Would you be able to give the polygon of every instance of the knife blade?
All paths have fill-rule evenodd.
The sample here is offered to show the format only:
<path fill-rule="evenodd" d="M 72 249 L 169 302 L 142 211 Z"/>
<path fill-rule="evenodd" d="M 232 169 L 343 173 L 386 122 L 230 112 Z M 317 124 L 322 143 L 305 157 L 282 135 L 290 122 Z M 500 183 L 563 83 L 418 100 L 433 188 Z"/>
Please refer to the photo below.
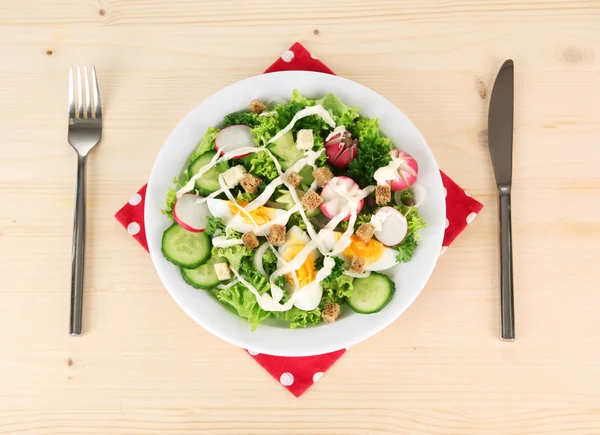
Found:
<path fill-rule="evenodd" d="M 500 246 L 500 284 L 501 318 L 501 339 L 513 341 L 515 337 L 514 308 L 513 268 L 512 253 L 511 204 L 512 169 L 513 129 L 514 115 L 514 62 L 509 59 L 504 62 L 497 75 L 491 95 L 488 119 L 488 141 L 490 154 L 499 194 Z"/>

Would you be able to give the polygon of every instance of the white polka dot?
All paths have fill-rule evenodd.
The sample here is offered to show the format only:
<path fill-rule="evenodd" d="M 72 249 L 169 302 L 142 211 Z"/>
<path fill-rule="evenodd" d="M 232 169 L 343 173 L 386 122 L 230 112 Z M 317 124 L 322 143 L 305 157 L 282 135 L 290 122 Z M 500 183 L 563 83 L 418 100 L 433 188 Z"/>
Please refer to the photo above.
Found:
<path fill-rule="evenodd" d="M 450 223 L 448 219 L 446 218 L 445 228 L 447 229 L 449 227 Z"/>
<path fill-rule="evenodd" d="M 140 225 L 136 222 L 132 222 L 127 226 L 127 230 L 130 235 L 135 235 L 139 233 L 140 229 Z"/>
<path fill-rule="evenodd" d="M 311 58 L 316 60 L 320 59 L 318 57 L 311 53 L 310 54 Z"/>
<path fill-rule="evenodd" d="M 447 248 L 447 246 L 442 246 L 440 253 L 440 257 L 446 250 Z"/>
<path fill-rule="evenodd" d="M 444 186 L 444 196 L 447 197 L 447 190 Z"/>
<path fill-rule="evenodd" d="M 322 377 L 324 373 L 322 372 L 316 372 L 313 376 L 313 382 L 315 382 L 315 383 Z"/>
<path fill-rule="evenodd" d="M 248 350 L 249 355 L 254 356 L 256 356 L 260 354 L 259 352 Z"/>
<path fill-rule="evenodd" d="M 289 50 L 287 50 L 282 54 L 281 58 L 286 62 L 290 62 L 294 57 L 294 55 L 293 51 Z"/>
<path fill-rule="evenodd" d="M 475 212 L 471 212 L 466 218 L 466 222 L 469 224 L 474 220 L 477 215 Z"/>
<path fill-rule="evenodd" d="M 464 193 L 467 197 L 472 197 L 472 195 L 468 192 L 465 190 Z"/>
<path fill-rule="evenodd" d="M 129 201 L 128 201 L 130 205 L 135 206 L 139 204 L 142 200 L 142 198 L 140 194 L 138 192 L 131 197 Z"/>
<path fill-rule="evenodd" d="M 284 386 L 290 386 L 293 384 L 294 380 L 294 378 L 292 374 L 288 372 L 286 372 L 282 374 L 280 378 L 280 383 Z"/>

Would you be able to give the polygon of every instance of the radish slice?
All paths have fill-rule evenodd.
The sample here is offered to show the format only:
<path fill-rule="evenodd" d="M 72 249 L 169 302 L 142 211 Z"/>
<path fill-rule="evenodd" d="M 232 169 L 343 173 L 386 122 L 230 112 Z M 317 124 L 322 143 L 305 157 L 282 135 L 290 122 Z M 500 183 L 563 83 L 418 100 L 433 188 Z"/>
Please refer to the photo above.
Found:
<path fill-rule="evenodd" d="M 414 185 L 416 181 L 418 172 L 418 163 L 410 154 L 397 150 L 390 151 L 390 155 L 397 167 L 397 175 L 394 180 L 392 180 L 391 188 L 393 191 L 404 190 Z"/>
<path fill-rule="evenodd" d="M 323 214 L 329 218 L 332 219 L 341 213 L 344 208 L 348 206 L 348 199 L 356 201 L 356 214 L 359 214 L 364 204 L 363 193 L 359 186 L 351 178 L 344 176 L 339 176 L 332 179 L 325 185 L 321 193 L 321 197 L 323 198 L 323 202 L 320 207 Z M 342 221 L 350 219 L 351 214 L 349 212 Z"/>
<path fill-rule="evenodd" d="M 175 221 L 183 228 L 191 232 L 203 232 L 206 225 L 206 217 L 211 215 L 206 202 L 198 203 L 197 201 L 202 197 L 187 193 L 177 200 L 173 207 L 173 216 Z"/>
<path fill-rule="evenodd" d="M 251 128 L 246 125 L 239 124 L 237 125 L 232 125 L 222 129 L 217 135 L 215 139 L 215 146 L 222 156 L 227 152 L 233 151 L 240 148 L 249 147 L 255 147 L 253 136 L 250 134 Z M 247 155 L 249 153 L 237 156 L 234 158 L 239 158 Z"/>
<path fill-rule="evenodd" d="M 407 221 L 404 215 L 394 208 L 386 206 L 379 209 L 372 218 L 371 222 L 376 228 L 374 235 L 380 242 L 387 246 L 395 246 L 403 241 L 407 233 Z"/>
<path fill-rule="evenodd" d="M 340 131 L 339 133 L 329 136 L 324 145 L 326 154 L 328 158 L 328 162 L 333 166 L 339 168 L 346 168 L 353 159 L 356 158 L 359 145 L 358 139 L 352 139 L 350 133 L 346 131 Z"/>

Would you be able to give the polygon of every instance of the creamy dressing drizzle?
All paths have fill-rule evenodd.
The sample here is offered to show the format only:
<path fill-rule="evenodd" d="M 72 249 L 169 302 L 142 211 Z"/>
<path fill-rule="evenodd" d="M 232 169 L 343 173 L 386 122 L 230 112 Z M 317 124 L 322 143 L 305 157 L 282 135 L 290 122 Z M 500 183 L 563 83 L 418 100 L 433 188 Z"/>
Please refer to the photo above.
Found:
<path fill-rule="evenodd" d="M 303 310 L 311 310 L 317 307 L 321 300 L 323 291 L 320 282 L 332 273 L 335 262 L 331 256 L 339 254 L 349 246 L 357 217 L 356 208 L 359 201 L 367 196 L 375 190 L 375 186 L 368 186 L 358 195 L 352 196 L 340 189 L 337 193 L 348 202 L 343 211 L 317 233 L 307 216 L 295 188 L 286 181 L 290 172 L 299 172 L 306 165 L 316 168 L 315 161 L 325 151 L 306 151 L 305 156 L 284 172 L 275 156 L 268 149 L 261 147 L 245 147 L 228 152 L 221 156 L 217 153 L 208 164 L 201 168 L 177 193 L 177 198 L 194 189 L 195 181 L 218 163 L 242 155 L 266 151 L 273 161 L 279 176 L 272 181 L 258 197 L 244 207 L 239 205 L 225 183 L 221 173 L 218 178 L 221 188 L 207 197 L 200 199 L 196 202 L 203 202 L 222 193 L 241 211 L 231 219 L 242 219 L 242 213 L 253 223 L 255 235 L 266 235 L 265 228 L 276 223 L 286 224 L 292 213 L 299 212 L 306 225 L 308 233 L 311 239 L 291 261 L 286 261 L 273 249 L 281 266 L 270 276 L 271 294 L 260 294 L 255 287 L 241 276 L 237 270 L 230 268 L 237 278 L 236 282 L 241 282 L 253 293 L 262 309 L 269 311 L 286 311 L 295 306 Z M 249 212 L 265 204 L 273 194 L 276 188 L 282 184 L 287 187 L 296 205 L 286 213 L 279 216 L 264 225 L 258 225 Z M 269 142 L 273 142 L 289 131 L 299 119 L 315 114 L 319 116 L 335 130 L 327 137 L 346 131 L 344 126 L 335 127 L 335 123 L 328 112 L 321 105 L 308 107 L 298 112 L 287 126 L 276 134 Z M 298 280 L 295 272 L 302 267 L 308 256 L 316 248 L 325 256 L 323 266 L 317 273 L 315 280 L 300 288 Z M 348 228 L 334 245 L 332 249 L 327 249 L 323 238 L 330 234 L 349 212 L 350 215 Z M 292 272 L 294 284 L 289 300 L 284 304 L 279 303 L 283 297 L 283 291 L 275 282 L 278 277 Z M 239 239 L 220 236 L 213 238 L 213 245 L 220 247 L 232 246 L 244 243 Z M 262 256 L 268 247 L 263 244 L 258 249 L 254 258 L 254 266 L 265 275 L 262 263 Z M 316 181 L 310 185 L 310 190 L 316 189 L 317 185 Z M 230 223 L 225 229 L 226 236 L 228 235 Z"/>

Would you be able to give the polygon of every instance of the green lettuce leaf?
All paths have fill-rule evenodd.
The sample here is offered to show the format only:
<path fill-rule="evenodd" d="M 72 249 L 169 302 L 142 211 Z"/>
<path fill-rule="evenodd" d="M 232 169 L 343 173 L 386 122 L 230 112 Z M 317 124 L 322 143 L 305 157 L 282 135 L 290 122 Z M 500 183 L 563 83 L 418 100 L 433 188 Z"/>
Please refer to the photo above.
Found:
<path fill-rule="evenodd" d="M 351 296 L 353 289 L 353 282 L 354 278 L 343 274 L 344 270 L 344 261 L 337 257 L 333 257 L 336 263 L 330 275 L 323 280 L 321 284 L 324 292 L 323 297 L 332 302 L 338 303 L 342 303 L 345 297 Z M 321 256 L 316 263 L 317 269 L 322 267 L 323 258 Z"/>
<path fill-rule="evenodd" d="M 225 225 L 223 223 L 221 218 L 208 216 L 206 218 L 207 223 L 204 230 L 205 234 L 210 237 L 224 233 L 225 229 Z"/>
<path fill-rule="evenodd" d="M 272 113 L 264 116 L 259 116 L 257 120 L 257 125 L 251 129 L 251 133 L 254 137 L 255 143 L 259 146 L 266 146 L 271 138 L 280 130 L 278 120 L 279 120 L 279 116 L 276 111 Z"/>
<path fill-rule="evenodd" d="M 220 129 L 215 128 L 213 127 L 209 127 L 204 135 L 198 144 L 197 147 L 190 157 L 190 161 L 192 162 L 198 158 L 201 155 L 208 151 L 211 151 L 215 149 L 214 141 Z"/>
<path fill-rule="evenodd" d="M 296 307 L 292 307 L 290 310 L 282 312 L 274 312 L 273 314 L 276 318 L 290 323 L 290 329 L 294 329 L 300 327 L 305 327 L 318 324 L 321 320 L 321 311 L 319 307 L 316 308 L 310 311 L 305 311 L 300 309 Z"/>
<path fill-rule="evenodd" d="M 223 128 L 233 125 L 243 124 L 252 127 L 256 127 L 259 123 L 258 118 L 259 118 L 257 114 L 252 112 L 241 111 L 231 113 L 225 116 L 223 122 Z"/>
<path fill-rule="evenodd" d="M 347 126 L 353 123 L 359 116 L 358 108 L 345 105 L 335 94 L 329 93 L 319 100 L 316 100 L 316 104 L 319 104 L 331 114 L 337 125 L 342 125 Z"/>
<path fill-rule="evenodd" d="M 217 299 L 221 302 L 235 310 L 239 316 L 248 320 L 252 330 L 256 329 L 259 323 L 269 317 L 271 313 L 261 309 L 254 294 L 242 283 L 238 283 L 226 289 L 221 290 L 217 295 Z"/>
<path fill-rule="evenodd" d="M 170 188 L 167 193 L 166 200 L 165 202 L 166 208 L 161 210 L 161 213 L 171 219 L 175 219 L 173 217 L 173 207 L 177 199 L 176 195 L 176 191 L 174 189 Z"/>
<path fill-rule="evenodd" d="M 261 186 L 265 186 L 280 175 L 272 159 L 267 152 L 258 152 L 251 155 L 249 160 L 249 164 L 246 164 L 246 170 L 252 174 L 255 175 L 263 180 Z"/>
<path fill-rule="evenodd" d="M 228 261 L 231 266 L 237 270 L 245 257 L 249 257 L 251 255 L 251 251 L 243 245 L 236 245 L 229 247 L 224 247 L 220 248 L 214 247 L 212 249 L 212 257 L 225 257 Z"/>
<path fill-rule="evenodd" d="M 318 103 L 314 100 L 308 99 L 304 97 L 301 95 L 299 90 L 298 89 L 294 89 L 291 96 L 289 100 L 290 103 L 296 103 L 305 106 L 313 106 Z"/>
<path fill-rule="evenodd" d="M 380 136 L 379 127 L 379 120 L 371 118 L 361 118 L 353 125 L 346 126 L 349 131 L 351 131 L 353 137 L 358 137 L 360 144 L 356 158 L 350 162 L 348 169 L 348 175 L 363 188 L 374 183 L 373 175 L 377 169 L 388 164 L 392 160 L 388 153 L 394 148 L 390 139 Z"/>

